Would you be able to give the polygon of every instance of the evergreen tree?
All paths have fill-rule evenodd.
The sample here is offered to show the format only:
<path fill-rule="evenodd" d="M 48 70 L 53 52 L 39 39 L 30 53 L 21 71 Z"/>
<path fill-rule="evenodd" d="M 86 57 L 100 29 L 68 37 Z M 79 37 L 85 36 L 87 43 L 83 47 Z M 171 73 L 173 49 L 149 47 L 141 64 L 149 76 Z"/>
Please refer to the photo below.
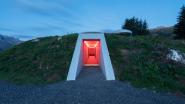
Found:
<path fill-rule="evenodd" d="M 143 34 L 149 34 L 148 25 L 146 21 L 147 20 L 144 20 L 143 25 L 143 30 L 142 28 L 143 32 L 142 30 Z"/>
<path fill-rule="evenodd" d="M 174 33 L 176 34 L 175 38 L 181 39 L 185 39 L 185 7 L 184 5 L 181 9 L 181 11 L 177 21 L 179 22 L 175 25 Z"/>
<path fill-rule="evenodd" d="M 123 24 L 122 29 L 126 29 L 131 30 L 133 35 L 145 35 L 149 34 L 148 25 L 145 19 L 145 21 L 144 21 L 135 17 L 133 17 L 129 19 L 126 19 L 124 25 Z"/>

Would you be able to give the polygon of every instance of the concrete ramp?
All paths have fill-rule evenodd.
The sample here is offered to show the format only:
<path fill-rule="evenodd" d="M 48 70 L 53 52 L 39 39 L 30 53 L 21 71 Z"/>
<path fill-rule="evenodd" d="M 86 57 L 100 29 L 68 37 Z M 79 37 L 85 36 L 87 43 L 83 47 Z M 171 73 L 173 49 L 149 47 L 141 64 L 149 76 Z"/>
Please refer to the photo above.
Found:
<path fill-rule="evenodd" d="M 77 78 L 78 81 L 102 81 L 106 80 L 104 75 L 103 74 L 102 69 L 101 71 L 100 67 L 96 66 L 92 67 L 94 66 L 90 67 L 83 67 L 83 68 L 79 74 Z"/>

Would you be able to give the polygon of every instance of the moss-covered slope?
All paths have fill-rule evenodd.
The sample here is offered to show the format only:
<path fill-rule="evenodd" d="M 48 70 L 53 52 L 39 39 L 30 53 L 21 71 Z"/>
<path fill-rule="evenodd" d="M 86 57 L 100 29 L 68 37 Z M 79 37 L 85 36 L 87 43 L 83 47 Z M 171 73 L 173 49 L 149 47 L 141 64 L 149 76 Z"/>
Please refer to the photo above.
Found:
<path fill-rule="evenodd" d="M 107 35 L 106 37 L 110 55 L 113 65 L 117 79 L 123 81 L 129 81 L 134 85 L 141 87 L 145 87 L 150 88 L 156 90 L 160 90 L 171 91 L 175 93 L 184 93 L 185 95 L 185 65 L 180 64 L 167 59 L 168 49 L 170 48 L 174 49 L 182 51 L 180 52 L 185 52 L 185 41 L 181 40 L 174 40 L 162 37 L 142 36 L 129 37 L 125 36 L 117 35 Z"/>
<path fill-rule="evenodd" d="M 0 54 L 0 80 L 6 80 L 17 83 L 24 84 L 41 84 L 54 82 L 67 79 L 66 78 L 67 74 L 72 57 L 76 42 L 77 38 L 77 34 L 71 34 L 73 35 L 68 35 L 60 37 L 61 36 L 55 36 L 40 38 L 33 40 L 28 41 L 14 47 Z"/>

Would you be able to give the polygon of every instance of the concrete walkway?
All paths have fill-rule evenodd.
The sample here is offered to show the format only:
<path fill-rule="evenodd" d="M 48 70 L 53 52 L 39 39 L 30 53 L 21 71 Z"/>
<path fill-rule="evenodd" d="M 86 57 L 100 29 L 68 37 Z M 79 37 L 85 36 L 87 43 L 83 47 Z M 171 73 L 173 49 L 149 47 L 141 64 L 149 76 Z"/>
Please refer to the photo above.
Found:
<path fill-rule="evenodd" d="M 150 90 L 136 88 L 127 83 L 123 83 L 118 81 L 105 81 L 105 79 L 102 75 L 101 70 L 97 69 L 93 70 L 87 70 L 83 69 L 76 81 L 64 82 L 62 82 L 50 85 L 44 86 L 19 86 L 5 82 L 0 82 L 0 104 L 185 104 L 185 98 L 180 97 L 169 94 L 161 93 L 156 93 Z"/>
<path fill-rule="evenodd" d="M 101 69 L 99 68 L 101 67 L 96 66 L 98 67 L 94 66 L 96 67 L 83 67 L 83 68 L 80 73 L 78 77 L 77 76 L 77 81 L 84 81 L 82 82 L 87 81 L 97 81 L 95 82 L 100 81 L 105 81 L 106 80 L 104 75 Z"/>

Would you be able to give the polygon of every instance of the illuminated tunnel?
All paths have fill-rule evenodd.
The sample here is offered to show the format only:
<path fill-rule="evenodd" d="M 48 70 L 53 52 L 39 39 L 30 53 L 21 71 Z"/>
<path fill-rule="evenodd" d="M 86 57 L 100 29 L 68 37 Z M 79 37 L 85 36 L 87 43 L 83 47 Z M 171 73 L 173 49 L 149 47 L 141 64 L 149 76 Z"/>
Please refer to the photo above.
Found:
<path fill-rule="evenodd" d="M 92 67 L 96 67 L 100 68 L 100 69 L 103 73 L 107 81 L 108 80 L 115 80 L 114 72 L 113 69 L 109 54 L 105 38 L 104 33 L 98 32 L 87 32 L 85 33 L 80 33 L 78 38 L 77 41 L 73 55 L 73 56 L 68 73 L 67 79 L 68 81 L 72 80 L 76 80 L 77 77 L 81 71 L 85 66 L 85 68 Z"/>
<path fill-rule="evenodd" d="M 99 66 L 100 62 L 100 40 L 92 40 L 88 39 L 90 40 L 85 39 L 84 41 L 83 39 L 83 46 L 82 44 L 83 48 L 83 60 L 84 62 L 83 61 L 84 66 Z"/>

